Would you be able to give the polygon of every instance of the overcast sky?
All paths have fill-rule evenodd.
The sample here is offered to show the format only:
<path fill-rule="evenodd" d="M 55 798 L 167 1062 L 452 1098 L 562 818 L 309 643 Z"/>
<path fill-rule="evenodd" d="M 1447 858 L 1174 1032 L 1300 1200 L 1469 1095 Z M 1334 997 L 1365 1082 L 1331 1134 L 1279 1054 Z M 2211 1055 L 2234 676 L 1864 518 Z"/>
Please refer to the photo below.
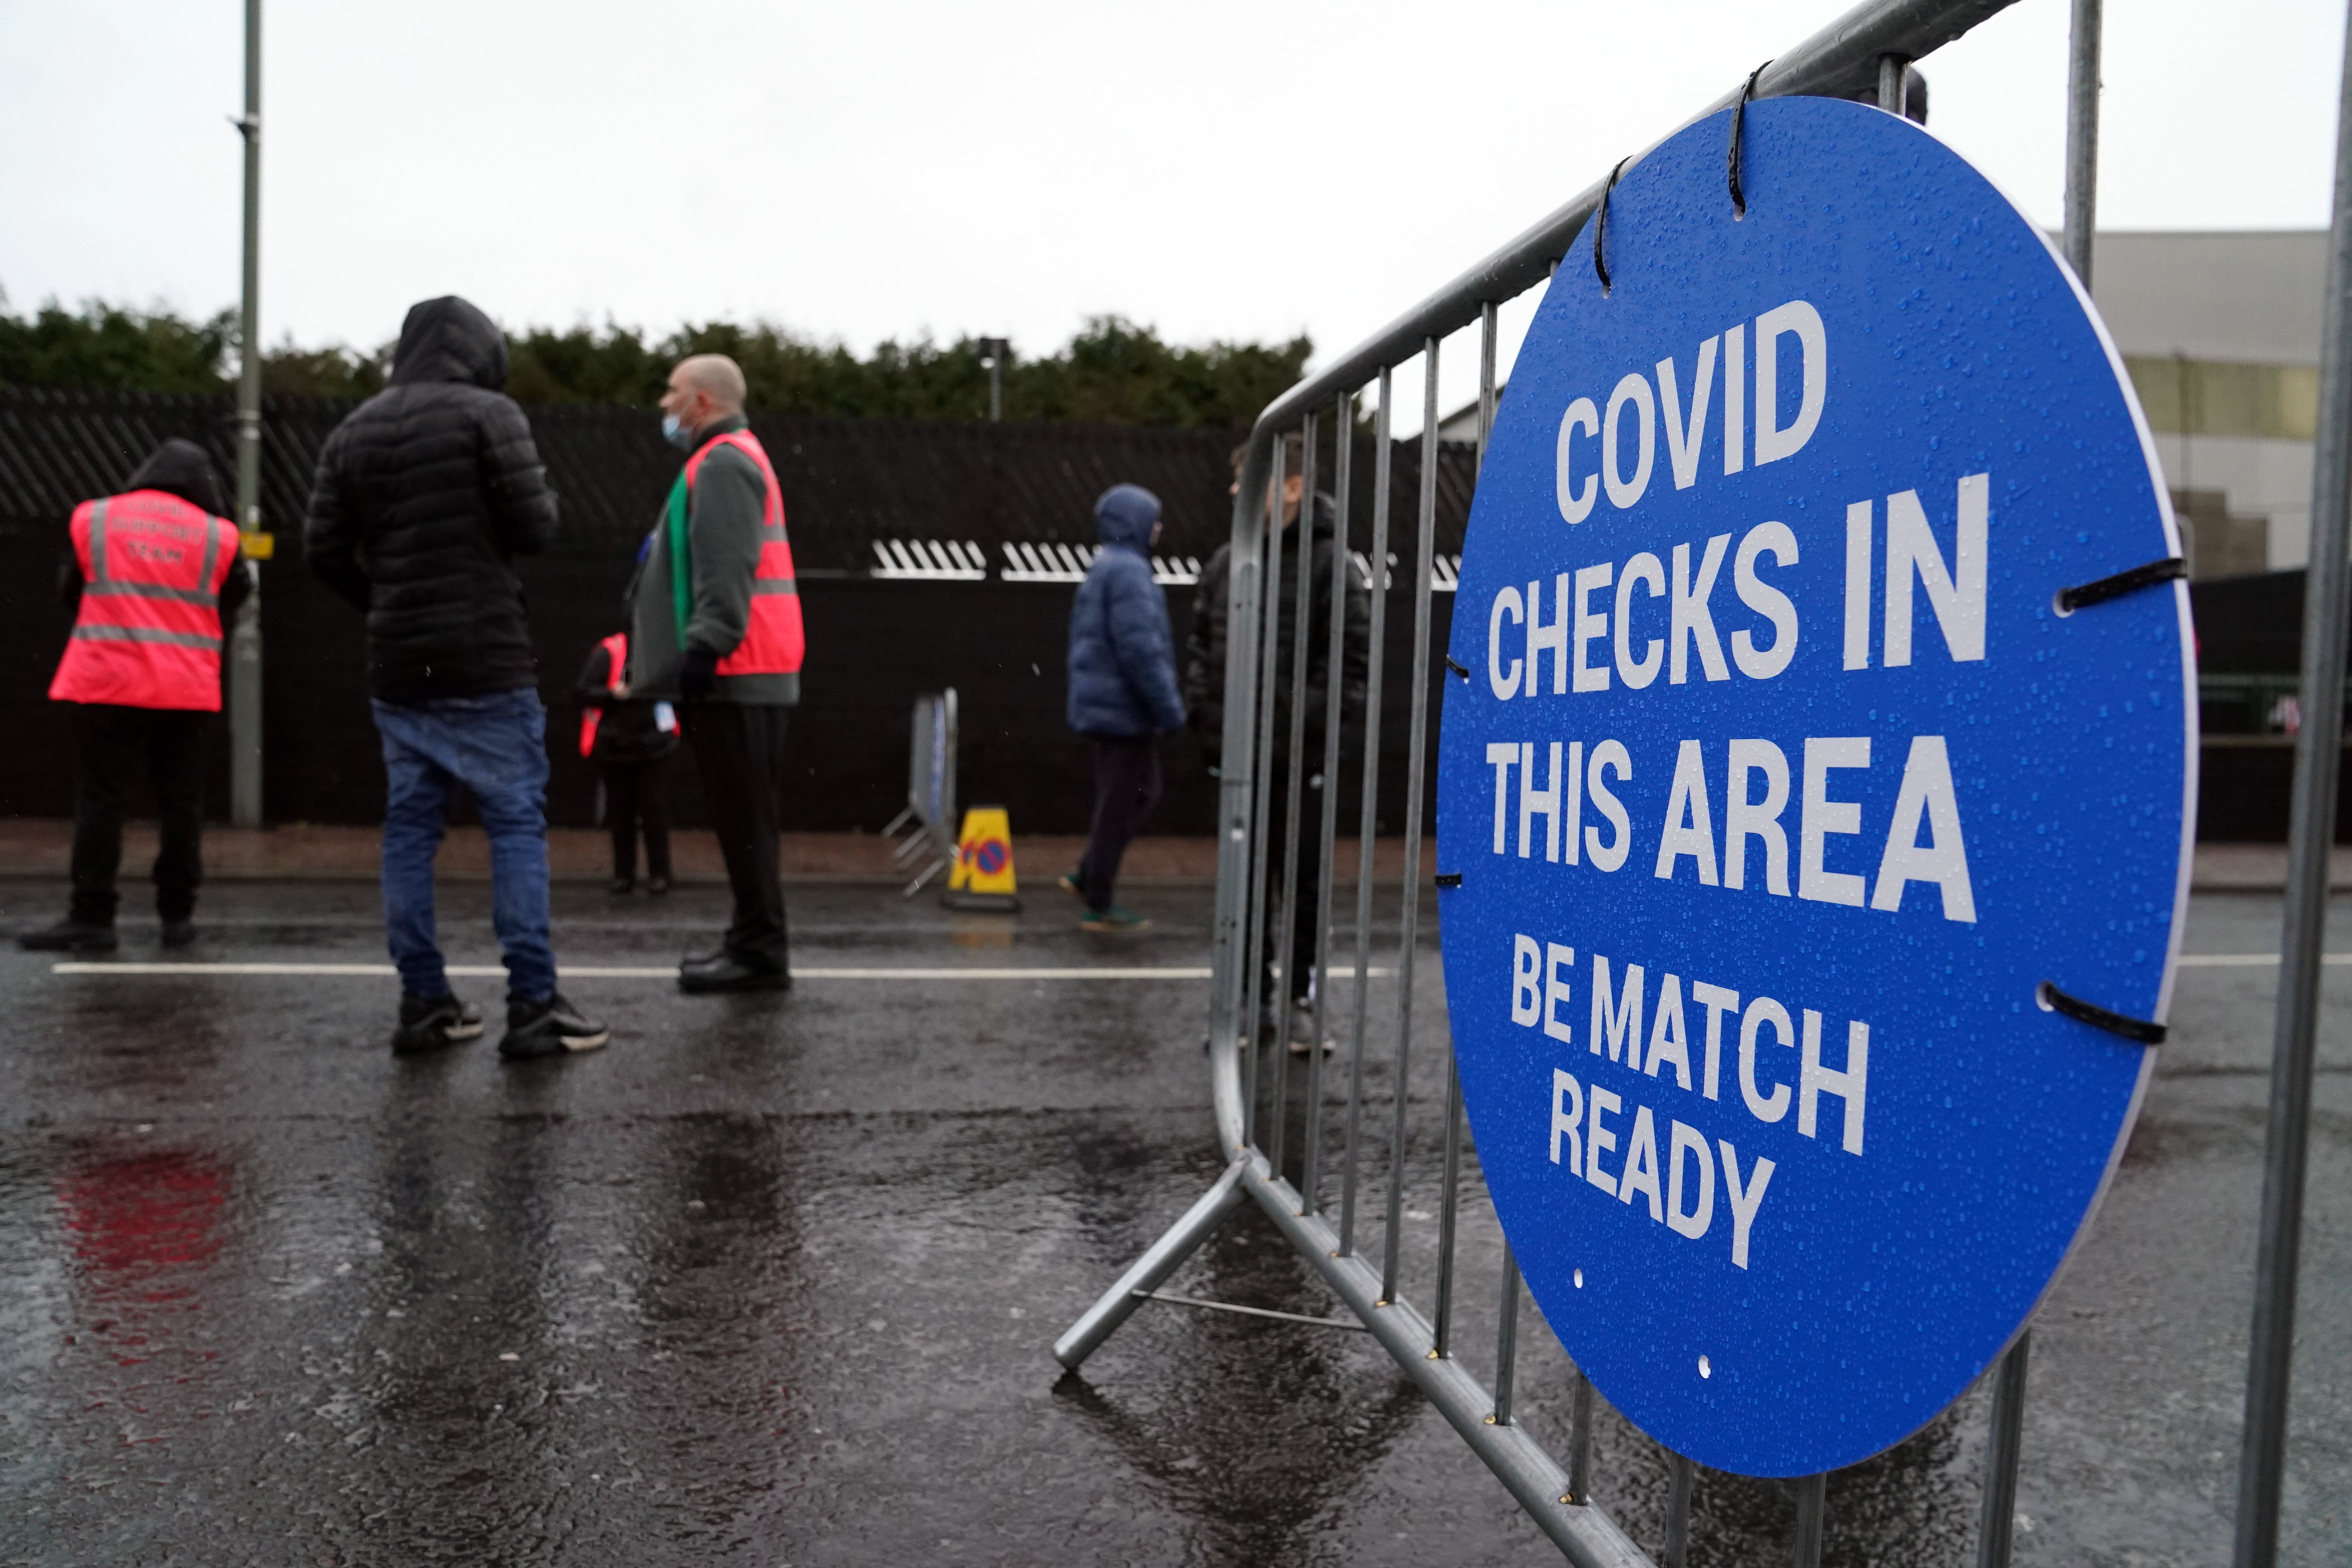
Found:
<path fill-rule="evenodd" d="M 664 7 L 593 0 L 311 0 L 268 8 L 263 314 L 266 339 L 377 344 L 415 298 L 460 291 L 511 326 L 613 320 L 662 332 L 683 320 L 761 317 L 864 351 L 881 339 L 1003 332 L 1028 352 L 1050 352 L 1093 313 L 1120 312 L 1176 340 L 1312 338 L 1328 354 L 1364 336 L 1840 11 L 1834 0 L 1268 5 L 845 4 Z M 242 6 L 237 0 L 0 0 L 0 286 L 13 309 L 98 297 L 206 312 L 235 301 L 238 278 Z M 2325 226 L 2344 7 L 2317 0 L 2131 0 L 2108 6 L 2100 223 L 2114 229 Z M 2049 227 L 2061 217 L 2065 0 L 2027 0 L 1927 61 L 1937 132 Z"/>

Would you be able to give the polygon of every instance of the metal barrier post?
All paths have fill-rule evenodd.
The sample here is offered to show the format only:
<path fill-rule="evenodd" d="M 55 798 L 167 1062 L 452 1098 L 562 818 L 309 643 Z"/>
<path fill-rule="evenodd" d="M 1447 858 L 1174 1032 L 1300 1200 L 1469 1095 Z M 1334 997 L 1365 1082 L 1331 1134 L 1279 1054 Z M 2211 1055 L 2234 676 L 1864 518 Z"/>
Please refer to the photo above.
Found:
<path fill-rule="evenodd" d="M 1677 1453 L 1669 1456 L 1669 1493 L 1664 1539 L 1660 1568 L 1686 1568 L 1690 1515 L 1695 1488 L 1695 1465 L 1689 1458 Z"/>
<path fill-rule="evenodd" d="M 1444 1169 L 1440 1215 L 1440 1237 L 1435 1311 L 1437 1354 L 1451 1354 L 1454 1263 L 1458 1239 L 1459 1187 L 1465 1110 L 1456 1062 L 1449 1041 L 1447 1047 L 1447 1105 L 1444 1126 Z M 1491 300 L 1480 307 L 1480 374 L 1476 433 L 1477 457 L 1482 467 L 1494 409 L 1497 325 L 1496 308 Z M 1511 1364 L 1515 1350 L 1516 1312 L 1507 1312 L 1504 1320 L 1505 1342 L 1497 1347 L 1505 1364 Z M 1419 694 L 1424 705 L 1428 700 L 1425 689 Z M 1515 1260 L 1506 1269 L 1515 1274 Z"/>
<path fill-rule="evenodd" d="M 1265 916 L 1271 844 L 1267 828 L 1272 795 L 1273 736 L 1279 700 L 1276 653 L 1281 618 L 1278 596 L 1286 531 L 1281 525 L 1286 443 L 1278 437 L 1274 444 L 1262 547 L 1265 564 L 1257 600 L 1263 621 L 1256 680 L 1257 702 L 1250 764 L 1255 781 L 1248 820 L 1252 864 L 1244 961 L 1248 980 L 1242 1026 L 1247 1037 L 1250 1064 L 1244 1109 L 1244 1142 L 1255 1142 L 1256 1114 L 1266 1046 L 1264 1015 L 1272 1010 L 1270 1002 L 1262 1006 L 1271 943 Z M 1228 663 L 1234 663 L 1234 644 L 1228 634 Z"/>
<path fill-rule="evenodd" d="M 1329 628 L 1326 657 L 1326 689 L 1319 844 L 1312 1029 L 1314 1044 L 1307 1059 L 1307 1115 L 1300 1191 L 1309 1212 L 1319 1210 L 1323 1114 L 1323 1076 L 1328 1002 L 1334 868 L 1345 676 L 1349 520 L 1352 471 L 1355 396 L 1352 391 L 1339 400 L 1334 416 L 1336 530 L 1328 589 Z"/>
<path fill-rule="evenodd" d="M 2030 1352 L 2030 1334 L 2021 1334 L 1999 1363 L 1990 1420 L 1986 1483 L 1982 1497 L 1977 1568 L 2006 1568 L 2011 1559 L 2018 1468 Z"/>
<path fill-rule="evenodd" d="M 1825 1475 L 1817 1474 L 1796 1479 L 1792 1483 L 1795 1504 L 1795 1520 L 1791 1555 L 1792 1568 L 1820 1568 L 1825 1534 Z"/>
<path fill-rule="evenodd" d="M 1283 1169 L 1288 1123 L 1288 1045 L 1302 980 L 1296 964 L 1301 848 L 1298 834 L 1302 824 L 1313 577 L 1311 570 L 1317 472 L 1317 419 L 1311 410 L 1302 422 L 1300 473 L 1302 491 L 1295 528 L 1293 614 L 1282 843 L 1281 913 L 1271 952 L 1281 973 L 1283 994 L 1274 1004 L 1271 1135 L 1265 1142 L 1272 1166 L 1278 1173 Z"/>
<path fill-rule="evenodd" d="M 1512 1419 L 1516 1376 L 1516 1344 L 1522 1278 L 1514 1254 L 1506 1241 L 1504 1251 L 1498 1316 L 1494 1413 L 1490 1420 L 1496 1425 L 1508 1425 Z"/>
<path fill-rule="evenodd" d="M 2085 292 L 2091 289 L 2095 226 L 2095 193 L 2102 0 L 2074 0 L 2070 47 L 2063 253 Z M 2021 1332 L 1998 1363 L 1979 1536 L 1978 1568 L 2006 1568 L 2011 1559 L 2031 1342 L 2031 1327 Z"/>
<path fill-rule="evenodd" d="M 1372 527 L 1367 561 L 1370 601 L 1368 664 L 1359 839 L 1353 1017 L 1341 1198 L 1340 1247 L 1343 1256 L 1354 1256 L 1360 1123 L 1369 999 L 1369 958 L 1373 902 L 1385 615 L 1390 572 L 1388 549 L 1391 467 L 1391 426 L 1392 374 L 1385 366 L 1378 377 Z"/>
<path fill-rule="evenodd" d="M 1255 837 L 1252 831 L 1257 668 L 1254 659 L 1228 657 L 1220 756 L 1219 867 L 1212 943 L 1213 964 L 1210 1052 L 1218 1143 L 1228 1159 L 1246 1149 L 1249 1111 L 1243 1087 L 1249 1079 L 1243 1055 L 1246 1037 L 1254 1041 L 1255 997 L 1251 926 Z M 1268 455 L 1262 443 L 1252 441 L 1237 479 L 1233 526 L 1228 547 L 1228 648 L 1255 647 L 1263 585 L 1265 535 L 1262 509 Z"/>
<path fill-rule="evenodd" d="M 2095 232 L 2103 0 L 2073 0 L 2069 68 L 2069 93 L 2064 204 L 2064 250 L 2068 261 L 2086 292 L 2092 286 Z"/>
<path fill-rule="evenodd" d="M 2236 1568 L 2269 1568 L 2277 1559 L 2315 1051 L 2316 1008 L 2342 741 L 2343 703 L 2335 700 L 2346 669 L 2347 615 L 2351 615 L 2352 478 L 2352 31 L 2347 33 L 2339 91 L 2339 122 L 2322 348 L 2321 381 L 2302 652 L 2303 727 L 2297 741 L 2291 806 L 2291 844 L 2274 1036 L 2235 1542 Z"/>
<path fill-rule="evenodd" d="M 1417 525 L 1410 734 L 1403 832 L 1402 896 L 1398 967 L 1398 1035 L 1392 1089 L 1394 1100 L 1387 1211 L 1387 1235 L 1380 1300 L 1393 1302 L 1399 1271 L 1412 1020 L 1411 1012 L 1420 913 L 1420 855 L 1427 736 L 1427 697 L 1438 430 L 1439 338 L 1431 334 L 1423 340 L 1424 389 Z"/>

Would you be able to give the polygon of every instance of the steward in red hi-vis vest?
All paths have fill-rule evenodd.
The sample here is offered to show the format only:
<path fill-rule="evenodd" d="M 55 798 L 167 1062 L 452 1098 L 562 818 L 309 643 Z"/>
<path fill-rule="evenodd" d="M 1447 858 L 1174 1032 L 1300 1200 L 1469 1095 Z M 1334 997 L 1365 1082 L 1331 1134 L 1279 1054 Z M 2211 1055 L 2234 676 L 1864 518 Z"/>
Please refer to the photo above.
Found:
<path fill-rule="evenodd" d="M 630 688 L 636 696 L 679 699 L 679 721 L 696 757 L 706 810 L 725 864 L 735 908 L 719 952 L 680 963 L 679 986 L 689 994 L 790 987 L 785 909 L 779 858 L 785 741 L 792 709 L 798 701 L 806 637 L 779 475 L 745 418 L 746 382 L 740 366 L 722 354 L 698 354 L 681 361 L 671 370 L 661 403 L 664 436 L 687 457 L 656 523 L 631 592 Z"/>
<path fill-rule="evenodd" d="M 52 700 L 163 710 L 219 710 L 222 627 L 219 597 L 237 556 L 239 536 L 233 523 L 163 490 L 143 489 L 81 503 L 71 516 L 70 537 L 83 582 L 77 621 L 47 694 Z"/>
<path fill-rule="evenodd" d="M 606 657 L 604 691 L 617 694 L 625 685 L 627 639 L 625 634 L 614 634 L 601 639 L 598 646 Z M 604 715 L 604 707 L 595 705 L 583 705 L 579 742 L 580 754 L 584 760 L 593 757 L 597 735 Z"/>
<path fill-rule="evenodd" d="M 71 899 L 64 921 L 17 936 L 26 950 L 89 953 L 115 951 L 123 821 L 151 791 L 160 828 L 152 875 L 163 946 L 184 946 L 195 939 L 193 914 L 201 879 L 205 763 L 213 715 L 220 710 L 222 632 L 254 587 L 236 528 L 219 514 L 225 510 L 219 476 L 210 457 L 191 440 L 167 439 L 123 482 L 121 493 L 82 502 L 71 514 L 58 574 L 59 598 L 75 621 L 48 692 L 72 742 L 74 797 Z"/>
<path fill-rule="evenodd" d="M 798 674 L 805 650 L 803 618 L 778 479 L 762 445 L 747 427 L 717 435 L 690 455 L 673 489 L 666 514 L 673 563 L 691 561 L 688 531 L 693 487 L 704 461 L 719 446 L 731 446 L 757 465 L 765 486 L 759 558 L 751 584 L 749 623 L 740 644 L 716 665 L 718 676 Z M 672 565 L 673 602 L 680 627 L 687 624 L 691 603 L 691 571 L 681 572 Z"/>

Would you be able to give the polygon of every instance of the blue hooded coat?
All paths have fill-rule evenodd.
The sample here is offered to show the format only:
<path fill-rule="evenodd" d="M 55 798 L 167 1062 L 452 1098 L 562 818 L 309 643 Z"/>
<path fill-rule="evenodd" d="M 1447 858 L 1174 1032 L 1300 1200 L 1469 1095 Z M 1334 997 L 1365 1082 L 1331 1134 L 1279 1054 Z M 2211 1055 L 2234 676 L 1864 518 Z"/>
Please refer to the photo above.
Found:
<path fill-rule="evenodd" d="M 1067 721 L 1072 730 L 1094 736 L 1140 737 L 1183 729 L 1186 712 L 1178 693 L 1171 631 L 1162 590 L 1153 578 L 1148 548 L 1161 509 L 1157 496 L 1137 485 L 1120 484 L 1105 492 L 1095 508 L 1101 546 L 1075 599 L 1069 626 Z"/>

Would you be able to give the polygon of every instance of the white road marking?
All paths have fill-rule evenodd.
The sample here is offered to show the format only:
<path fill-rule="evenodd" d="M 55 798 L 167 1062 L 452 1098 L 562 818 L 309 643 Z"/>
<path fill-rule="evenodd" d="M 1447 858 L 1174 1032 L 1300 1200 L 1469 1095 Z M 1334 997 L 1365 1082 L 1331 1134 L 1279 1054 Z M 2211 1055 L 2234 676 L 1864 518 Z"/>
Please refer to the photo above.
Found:
<path fill-rule="evenodd" d="M 1199 981 L 1213 977 L 1209 966 L 1123 967 L 795 967 L 791 971 L 795 981 Z M 194 975 L 289 977 L 388 977 L 398 973 L 393 965 L 377 963 L 62 962 L 53 964 L 52 973 L 62 975 Z M 565 966 L 559 967 L 563 980 L 677 979 L 677 966 Z M 450 965 L 444 972 L 453 978 L 505 978 L 503 965 Z M 1394 968 L 1375 966 L 1367 971 L 1370 978 L 1393 978 Z M 1333 981 L 1352 980 L 1352 971 L 1335 971 Z"/>
<path fill-rule="evenodd" d="M 1207 966 L 1125 967 L 793 967 L 794 980 L 835 981 L 1197 981 L 1213 977 Z M 281 977 L 384 977 L 397 974 L 389 963 L 278 963 L 58 962 L 51 969 L 58 975 L 203 975 Z M 676 979 L 677 966 L 562 966 L 559 970 L 562 979 L 594 980 Z M 2282 961 L 2278 953 L 2182 954 L 2180 967 L 2219 969 L 2276 966 Z M 449 965 L 445 972 L 453 978 L 505 978 L 503 965 Z M 2352 967 L 2352 952 L 2322 954 L 2323 964 Z M 1394 978 L 1393 966 L 1371 966 L 1367 973 L 1371 979 Z M 1333 982 L 1352 980 L 1352 967 L 1334 967 Z"/>
<path fill-rule="evenodd" d="M 794 981 L 1110 980 L 1129 981 L 1208 980 L 1213 972 L 1208 967 L 793 967 Z M 387 977 L 398 973 L 392 964 L 270 963 L 65 963 L 53 964 L 53 973 L 64 975 L 190 975 L 294 977 Z M 677 979 L 677 966 L 561 966 L 558 973 L 562 980 L 610 980 Z M 503 965 L 451 965 L 445 972 L 453 978 L 505 978 Z"/>

